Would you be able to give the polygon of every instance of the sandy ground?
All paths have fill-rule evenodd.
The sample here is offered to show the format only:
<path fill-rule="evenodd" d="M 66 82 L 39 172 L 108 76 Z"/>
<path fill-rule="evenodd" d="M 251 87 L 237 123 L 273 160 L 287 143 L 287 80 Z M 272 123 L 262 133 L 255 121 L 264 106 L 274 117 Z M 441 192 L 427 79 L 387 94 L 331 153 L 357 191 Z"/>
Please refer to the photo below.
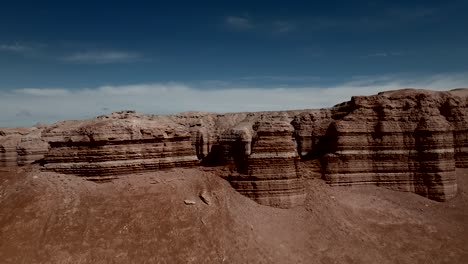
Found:
<path fill-rule="evenodd" d="M 109 182 L 97 183 L 73 176 L 41 172 L 35 167 L 16 169 L 0 169 L 0 263 L 237 263 L 468 263 L 468 169 L 458 169 L 459 192 L 457 197 L 447 203 L 438 203 L 413 194 L 393 191 L 377 187 L 329 187 L 321 179 L 308 179 L 307 184 L 308 195 L 306 206 L 289 209 L 278 209 L 259 205 L 238 193 L 212 169 L 180 169 L 123 176 Z M 199 197 L 203 194 L 205 202 Z"/>

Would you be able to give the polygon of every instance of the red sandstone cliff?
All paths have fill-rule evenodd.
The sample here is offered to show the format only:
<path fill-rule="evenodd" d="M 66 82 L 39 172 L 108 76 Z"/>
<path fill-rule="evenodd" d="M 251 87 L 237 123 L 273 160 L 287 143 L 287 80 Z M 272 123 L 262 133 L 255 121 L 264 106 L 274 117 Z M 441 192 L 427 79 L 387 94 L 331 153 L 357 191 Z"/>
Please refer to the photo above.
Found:
<path fill-rule="evenodd" d="M 289 207 L 301 204 L 304 197 L 302 182 L 303 172 L 309 170 L 325 179 L 330 185 L 350 185 L 373 184 L 416 193 L 435 200 L 443 201 L 455 196 L 457 189 L 455 167 L 468 167 L 468 89 L 459 89 L 447 92 L 407 89 L 382 93 L 372 96 L 357 96 L 346 102 L 328 109 L 272 112 L 218 114 L 193 112 L 165 116 L 140 114 L 132 111 L 123 111 L 86 120 L 60 122 L 41 128 L 0 130 L 0 166 L 24 165 L 37 161 L 42 164 L 43 169 L 89 177 L 113 176 L 130 172 L 156 170 L 174 167 L 213 166 L 226 166 L 232 170 L 227 178 L 237 190 L 262 204 L 280 207 Z"/>

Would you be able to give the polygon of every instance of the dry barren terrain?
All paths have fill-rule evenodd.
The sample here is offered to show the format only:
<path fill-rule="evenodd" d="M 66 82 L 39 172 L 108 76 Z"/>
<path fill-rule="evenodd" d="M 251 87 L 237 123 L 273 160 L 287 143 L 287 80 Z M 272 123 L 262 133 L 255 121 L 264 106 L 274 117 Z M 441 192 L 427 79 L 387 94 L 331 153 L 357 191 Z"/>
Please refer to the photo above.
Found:
<path fill-rule="evenodd" d="M 291 209 L 280 209 L 260 205 L 236 192 L 215 168 L 180 169 L 120 176 L 112 181 L 97 183 L 74 176 L 39 171 L 33 166 L 13 169 L 1 168 L 0 175 L 0 257 L 3 263 L 468 263 L 468 169 L 457 169 L 459 191 L 455 198 L 445 203 L 436 202 L 411 193 L 398 192 L 376 187 L 330 187 L 319 179 L 307 179 L 307 199 L 305 205 Z"/>

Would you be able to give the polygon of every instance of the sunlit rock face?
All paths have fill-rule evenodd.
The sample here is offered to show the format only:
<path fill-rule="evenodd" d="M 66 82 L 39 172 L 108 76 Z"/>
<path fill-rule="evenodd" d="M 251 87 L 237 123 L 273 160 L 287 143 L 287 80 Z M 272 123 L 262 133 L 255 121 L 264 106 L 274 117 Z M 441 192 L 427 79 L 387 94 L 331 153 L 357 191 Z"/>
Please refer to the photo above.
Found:
<path fill-rule="evenodd" d="M 448 100 L 454 99 L 449 93 L 439 93 L 409 90 L 405 91 L 384 93 L 375 96 L 361 97 L 353 97 L 351 103 L 354 109 L 345 117 L 332 123 L 328 133 L 334 143 L 331 147 L 330 152 L 324 156 L 325 164 L 324 177 L 331 185 L 345 185 L 374 184 L 416 193 L 435 200 L 443 201 L 455 196 L 457 189 L 455 174 L 455 150 L 457 143 L 454 139 L 454 125 L 446 118 L 441 110 Z"/>
<path fill-rule="evenodd" d="M 236 190 L 261 204 L 288 209 L 304 202 L 304 178 L 321 178 L 331 185 L 378 185 L 397 190 L 411 192 L 439 201 L 444 201 L 456 195 L 457 183 L 454 172 L 455 167 L 468 167 L 468 89 L 458 89 L 446 92 L 406 89 L 386 92 L 371 96 L 357 96 L 348 101 L 326 109 L 219 114 L 215 113 L 189 112 L 170 115 L 148 115 L 126 110 L 85 120 L 62 121 L 51 125 L 31 128 L 12 128 L 0 129 L 0 167 L 21 166 L 36 162 L 42 165 L 45 170 L 88 177 L 105 177 L 144 171 L 152 171 L 176 167 L 217 166 L 228 172 L 227 179 Z"/>
<path fill-rule="evenodd" d="M 131 113 L 129 115 L 105 116 L 95 119 L 80 122 L 60 123 L 53 125 L 44 131 L 44 137 L 49 142 L 51 147 L 45 158 L 45 169 L 63 173 L 67 173 L 85 176 L 100 176 L 115 175 L 143 171 L 148 171 L 176 167 L 186 167 L 195 166 L 198 162 L 195 150 L 192 146 L 190 132 L 184 127 L 178 125 L 163 117 L 154 120 Z"/>

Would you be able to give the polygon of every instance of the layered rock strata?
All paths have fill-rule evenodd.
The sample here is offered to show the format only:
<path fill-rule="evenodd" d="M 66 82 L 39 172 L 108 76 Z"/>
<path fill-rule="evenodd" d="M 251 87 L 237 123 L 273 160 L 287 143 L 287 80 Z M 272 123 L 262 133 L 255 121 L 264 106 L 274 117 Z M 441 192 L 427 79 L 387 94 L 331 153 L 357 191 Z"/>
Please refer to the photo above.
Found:
<path fill-rule="evenodd" d="M 33 163 L 33 162 L 42 160 L 47 153 L 49 149 L 49 145 L 46 141 L 42 139 L 42 129 L 37 129 L 27 134 L 22 137 L 16 148 L 17 156 L 17 165 L 21 166 Z"/>
<path fill-rule="evenodd" d="M 231 184 L 238 192 L 251 198 L 261 204 L 271 206 L 283 208 L 288 208 L 302 204 L 305 198 L 304 185 L 302 177 L 298 174 L 297 165 L 298 167 L 299 158 L 293 136 L 294 129 L 288 121 L 275 120 L 267 121 L 262 120 L 255 123 L 253 127 L 254 134 L 250 143 L 245 144 L 246 174 L 240 174 L 230 179 Z"/>
<path fill-rule="evenodd" d="M 468 167 L 468 89 L 458 89 L 447 92 L 407 89 L 385 92 L 371 96 L 357 96 L 348 101 L 327 109 L 225 114 L 194 112 L 189 112 L 172 115 L 146 115 L 127 110 L 86 120 L 65 121 L 41 128 L 0 129 L 0 166 L 12 166 L 23 165 L 40 160 L 46 170 L 96 177 L 175 167 L 200 166 L 224 166 L 233 173 L 229 179 L 234 187 L 240 192 L 262 204 L 280 207 L 290 207 L 303 202 L 302 176 L 322 178 L 332 185 L 355 185 L 372 184 L 399 190 L 413 192 L 438 201 L 444 201 L 456 195 L 457 187 L 454 171 L 456 167 Z"/>
<path fill-rule="evenodd" d="M 413 93 L 406 94 L 382 94 L 366 97 L 353 97 L 351 102 L 354 110 L 342 119 L 333 122 L 327 134 L 333 143 L 329 152 L 324 157 L 326 164 L 324 171 L 324 178 L 332 185 L 374 184 L 416 193 L 432 199 L 442 201 L 452 198 L 456 193 L 457 188 L 455 175 L 454 142 L 453 126 L 442 114 L 440 110 L 450 96 L 446 93 L 433 94 L 425 92 Z"/>
<path fill-rule="evenodd" d="M 48 143 L 42 140 L 41 132 L 42 130 L 35 127 L 29 128 L 14 128 L 0 129 L 0 167 L 22 166 L 33 162 L 42 159 L 48 150 Z"/>
<path fill-rule="evenodd" d="M 450 124 L 453 130 L 454 143 L 455 153 L 455 157 L 456 167 L 468 167 L 468 102 L 467 89 L 456 89 L 449 92 L 451 96 L 447 97 L 445 101 L 440 108 L 440 112 L 447 120 Z"/>
<path fill-rule="evenodd" d="M 50 127 L 44 131 L 44 136 L 50 144 L 51 148 L 45 157 L 45 168 L 48 170 L 85 176 L 106 176 L 143 171 L 157 170 L 175 167 L 187 167 L 194 166 L 199 162 L 195 151 L 192 147 L 190 133 L 184 128 L 166 120 L 147 120 L 131 116 L 122 119 L 106 118 L 81 123 L 77 126 L 60 124 Z"/>
<path fill-rule="evenodd" d="M 13 134 L 15 135 L 8 135 L 0 137 L 0 166 L 3 167 L 9 167 L 16 166 L 18 165 L 17 161 L 17 157 L 18 157 L 16 149 L 20 141 L 22 136 L 18 134 Z"/>

